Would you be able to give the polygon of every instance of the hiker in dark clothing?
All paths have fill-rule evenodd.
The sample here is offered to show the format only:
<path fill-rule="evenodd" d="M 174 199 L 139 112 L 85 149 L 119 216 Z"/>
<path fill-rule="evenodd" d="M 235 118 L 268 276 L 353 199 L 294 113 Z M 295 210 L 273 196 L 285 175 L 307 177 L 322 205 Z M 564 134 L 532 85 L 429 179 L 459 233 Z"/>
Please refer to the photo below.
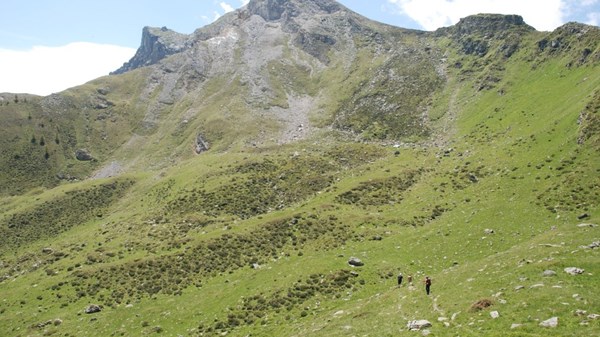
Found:
<path fill-rule="evenodd" d="M 429 295 L 430 294 L 431 280 L 429 277 L 426 277 L 424 283 L 425 281 L 425 287 L 427 295 Z"/>
<path fill-rule="evenodd" d="M 397 277 L 397 280 L 398 286 L 401 286 L 403 280 L 403 276 L 402 273 L 399 273 Z"/>

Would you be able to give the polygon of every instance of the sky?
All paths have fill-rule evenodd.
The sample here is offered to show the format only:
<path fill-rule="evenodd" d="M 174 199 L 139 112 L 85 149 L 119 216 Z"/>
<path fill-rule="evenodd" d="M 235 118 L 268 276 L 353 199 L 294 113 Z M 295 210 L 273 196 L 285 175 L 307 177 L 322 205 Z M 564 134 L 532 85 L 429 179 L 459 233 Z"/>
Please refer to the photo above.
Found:
<path fill-rule="evenodd" d="M 7 0 L 2 0 L 1 9 L 4 15 L 0 21 L 0 92 L 23 93 L 46 95 L 79 85 L 115 70 L 132 57 L 140 43 L 143 26 L 166 27 L 182 33 L 190 34 L 196 29 L 212 23 L 225 13 L 239 8 L 247 4 L 247 0 Z M 540 31 L 550 31 L 567 22 L 574 21 L 599 26 L 600 22 L 600 0 L 338 0 L 341 4 L 371 19 L 400 27 L 431 31 L 441 27 L 450 26 L 466 16 L 481 13 L 517 14 L 523 16 L 526 22 Z"/>

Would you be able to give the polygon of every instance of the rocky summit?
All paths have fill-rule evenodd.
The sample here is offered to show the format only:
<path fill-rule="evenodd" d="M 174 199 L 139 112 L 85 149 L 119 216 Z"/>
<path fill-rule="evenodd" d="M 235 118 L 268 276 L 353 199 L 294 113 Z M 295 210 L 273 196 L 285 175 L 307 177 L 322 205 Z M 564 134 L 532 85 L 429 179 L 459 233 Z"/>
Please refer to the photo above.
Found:
<path fill-rule="evenodd" d="M 0 336 L 250 336 L 411 336 L 418 333 L 440 336 L 600 336 L 599 278 L 600 150 L 600 27 L 570 22 L 551 32 L 538 32 L 517 15 L 480 14 L 463 18 L 455 25 L 427 33 L 374 22 L 331 0 L 251 0 L 247 5 L 188 35 L 165 28 L 143 27 L 140 47 L 133 58 L 109 75 L 46 97 L 9 93 L 0 93 L 0 307 Z M 424 277 L 430 277 L 429 294 L 425 289 Z"/>

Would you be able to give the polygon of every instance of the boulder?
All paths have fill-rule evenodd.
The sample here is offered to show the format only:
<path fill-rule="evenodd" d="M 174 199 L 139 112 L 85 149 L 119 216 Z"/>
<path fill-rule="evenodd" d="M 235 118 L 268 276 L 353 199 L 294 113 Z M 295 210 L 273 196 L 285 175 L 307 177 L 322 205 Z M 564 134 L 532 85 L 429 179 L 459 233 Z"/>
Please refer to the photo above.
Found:
<path fill-rule="evenodd" d="M 551 270 L 546 270 L 543 272 L 543 276 L 546 277 L 556 276 L 558 274 L 555 271 Z"/>
<path fill-rule="evenodd" d="M 110 92 L 110 88 L 104 87 L 100 88 L 98 88 L 96 89 L 97 93 L 99 93 L 101 95 L 106 95 Z"/>
<path fill-rule="evenodd" d="M 588 248 L 592 249 L 599 248 L 600 246 L 600 241 L 595 241 L 590 244 L 591 245 L 585 246 Z"/>
<path fill-rule="evenodd" d="M 93 158 L 91 154 L 85 149 L 77 149 L 75 153 L 76 159 L 80 161 L 89 161 L 93 160 Z"/>
<path fill-rule="evenodd" d="M 499 312 L 497 311 L 491 311 L 490 314 L 491 318 L 496 319 L 500 317 Z"/>
<path fill-rule="evenodd" d="M 521 327 L 523 324 L 518 323 L 515 323 L 511 324 L 510 330 L 511 329 L 513 329 Z"/>
<path fill-rule="evenodd" d="M 558 326 L 558 317 L 553 317 L 549 319 L 544 321 L 543 321 L 539 324 L 541 327 L 545 327 L 554 328 Z"/>
<path fill-rule="evenodd" d="M 591 314 L 586 317 L 589 319 L 594 320 L 600 318 L 600 314 Z"/>
<path fill-rule="evenodd" d="M 589 218 L 589 214 L 587 213 L 582 213 L 584 214 L 580 214 L 577 218 L 580 220 L 584 219 Z"/>
<path fill-rule="evenodd" d="M 362 266 L 365 264 L 358 258 L 354 257 L 350 257 L 348 264 L 352 266 Z"/>
<path fill-rule="evenodd" d="M 432 326 L 432 325 L 429 321 L 425 320 L 412 320 L 414 321 L 409 321 L 407 325 L 407 328 L 412 331 L 415 330 L 421 330 Z"/>
<path fill-rule="evenodd" d="M 208 142 L 206 142 L 201 134 L 198 134 L 196 138 L 195 151 L 198 154 L 209 150 L 209 146 Z"/>
<path fill-rule="evenodd" d="M 580 223 L 582 224 L 578 224 L 577 227 L 582 228 L 590 228 L 597 227 L 597 225 L 596 224 L 586 223 Z"/>
<path fill-rule="evenodd" d="M 60 326 L 63 322 L 62 319 L 56 318 L 57 319 L 50 320 L 40 323 L 34 325 L 34 327 L 40 328 L 40 329 L 50 325 Z"/>
<path fill-rule="evenodd" d="M 95 304 L 91 304 L 93 305 L 89 305 L 85 310 L 85 313 L 88 314 L 96 313 L 101 311 L 102 310 L 100 306 Z"/>
<path fill-rule="evenodd" d="M 485 229 L 484 232 L 486 235 L 490 235 L 495 233 L 496 232 L 492 229 Z"/>
<path fill-rule="evenodd" d="M 565 272 L 571 275 L 579 275 L 584 273 L 584 269 L 579 268 L 575 267 L 568 267 L 564 269 Z"/>

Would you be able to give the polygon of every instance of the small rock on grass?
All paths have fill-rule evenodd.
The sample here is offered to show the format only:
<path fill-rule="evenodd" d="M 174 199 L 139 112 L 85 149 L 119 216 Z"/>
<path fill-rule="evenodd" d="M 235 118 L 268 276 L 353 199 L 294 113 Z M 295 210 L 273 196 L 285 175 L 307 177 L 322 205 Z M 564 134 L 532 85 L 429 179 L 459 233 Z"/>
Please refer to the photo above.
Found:
<path fill-rule="evenodd" d="M 365 264 L 358 258 L 354 257 L 350 257 L 348 264 L 354 266 L 362 266 Z"/>
<path fill-rule="evenodd" d="M 429 321 L 425 320 L 414 320 L 408 322 L 407 327 L 410 330 L 422 330 L 426 328 L 431 327 L 432 325 Z"/>
<path fill-rule="evenodd" d="M 579 275 L 584 273 L 584 269 L 579 268 L 575 267 L 568 267 L 564 269 L 565 272 L 571 275 Z"/>
<path fill-rule="evenodd" d="M 554 328 L 558 326 L 558 317 L 553 317 L 549 319 L 541 322 L 539 325 L 542 327 Z"/>
<path fill-rule="evenodd" d="M 85 310 L 85 313 L 88 314 L 96 313 L 101 311 L 102 310 L 100 306 L 95 304 L 91 304 L 93 305 L 89 305 Z"/>

